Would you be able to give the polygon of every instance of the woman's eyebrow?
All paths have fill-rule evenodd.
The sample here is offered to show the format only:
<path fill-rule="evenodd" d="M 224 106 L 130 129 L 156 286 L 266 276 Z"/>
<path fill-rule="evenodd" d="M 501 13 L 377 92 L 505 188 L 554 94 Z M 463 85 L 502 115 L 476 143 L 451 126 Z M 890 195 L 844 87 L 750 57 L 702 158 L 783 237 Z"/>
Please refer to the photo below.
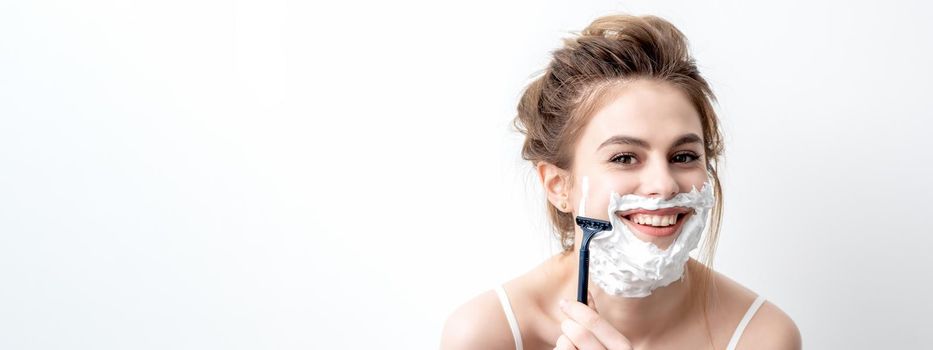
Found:
<path fill-rule="evenodd" d="M 631 145 L 647 149 L 651 148 L 648 142 L 634 137 L 619 135 L 615 135 L 603 142 L 597 149 L 597 151 L 605 146 L 613 144 L 624 144 Z M 689 133 L 683 135 L 673 142 L 670 148 L 674 148 L 684 144 L 693 143 L 702 143 L 702 139 L 695 133 Z"/>

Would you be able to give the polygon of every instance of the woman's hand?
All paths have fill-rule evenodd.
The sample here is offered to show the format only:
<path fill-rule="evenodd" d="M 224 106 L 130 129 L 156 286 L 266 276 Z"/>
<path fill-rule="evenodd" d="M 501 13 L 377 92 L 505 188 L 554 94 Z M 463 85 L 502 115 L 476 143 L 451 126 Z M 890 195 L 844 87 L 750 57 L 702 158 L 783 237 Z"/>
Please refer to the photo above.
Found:
<path fill-rule="evenodd" d="M 555 350 L 632 350 L 629 340 L 604 319 L 593 309 L 588 306 L 576 301 L 569 301 L 561 300 L 560 308 L 567 317 L 561 324 L 562 335 L 557 340 Z"/>

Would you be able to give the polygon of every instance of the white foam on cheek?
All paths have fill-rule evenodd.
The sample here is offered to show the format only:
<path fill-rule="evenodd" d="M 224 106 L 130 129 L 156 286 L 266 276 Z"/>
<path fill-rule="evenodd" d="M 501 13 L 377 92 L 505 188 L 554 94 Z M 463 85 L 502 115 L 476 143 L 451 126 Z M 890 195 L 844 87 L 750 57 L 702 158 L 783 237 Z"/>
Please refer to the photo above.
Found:
<path fill-rule="evenodd" d="M 582 180 L 581 189 L 581 197 L 578 209 L 578 213 L 577 216 L 581 216 L 586 217 L 585 210 L 585 204 L 589 189 L 588 186 L 588 176 L 583 176 L 581 182 Z"/>
<path fill-rule="evenodd" d="M 669 200 L 611 193 L 608 213 L 613 231 L 606 231 L 594 238 L 591 244 L 590 274 L 593 281 L 609 294 L 631 297 L 644 297 L 650 295 L 654 289 L 666 286 L 682 277 L 685 265 L 689 256 L 689 252 L 696 248 L 706 224 L 707 216 L 714 203 L 711 183 L 707 182 L 699 192 L 694 186 L 690 193 L 681 193 Z M 614 212 L 640 208 L 651 210 L 678 206 L 693 208 L 694 214 L 683 223 L 677 238 L 667 249 L 662 250 L 652 243 L 640 240 Z"/>

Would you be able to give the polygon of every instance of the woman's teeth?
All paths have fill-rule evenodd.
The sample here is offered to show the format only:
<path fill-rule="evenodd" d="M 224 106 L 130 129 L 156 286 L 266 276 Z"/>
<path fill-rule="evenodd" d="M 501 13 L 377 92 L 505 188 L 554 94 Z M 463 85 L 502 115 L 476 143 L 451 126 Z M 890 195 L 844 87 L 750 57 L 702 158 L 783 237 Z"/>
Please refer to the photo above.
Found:
<path fill-rule="evenodd" d="M 661 216 L 655 215 L 635 214 L 631 216 L 630 220 L 636 223 L 646 225 L 662 227 L 672 225 L 676 222 L 677 218 L 677 214 Z"/>

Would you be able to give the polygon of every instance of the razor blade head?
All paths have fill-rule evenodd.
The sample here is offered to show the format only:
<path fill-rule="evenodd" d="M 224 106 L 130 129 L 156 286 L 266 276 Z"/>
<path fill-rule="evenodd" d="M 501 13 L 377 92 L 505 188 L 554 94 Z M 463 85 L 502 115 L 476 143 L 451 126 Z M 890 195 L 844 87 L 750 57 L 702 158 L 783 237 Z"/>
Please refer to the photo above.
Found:
<path fill-rule="evenodd" d="M 581 227 L 584 231 L 597 232 L 604 231 L 608 231 L 612 229 L 611 223 L 607 221 L 580 216 L 576 216 L 576 221 L 577 225 Z"/>

